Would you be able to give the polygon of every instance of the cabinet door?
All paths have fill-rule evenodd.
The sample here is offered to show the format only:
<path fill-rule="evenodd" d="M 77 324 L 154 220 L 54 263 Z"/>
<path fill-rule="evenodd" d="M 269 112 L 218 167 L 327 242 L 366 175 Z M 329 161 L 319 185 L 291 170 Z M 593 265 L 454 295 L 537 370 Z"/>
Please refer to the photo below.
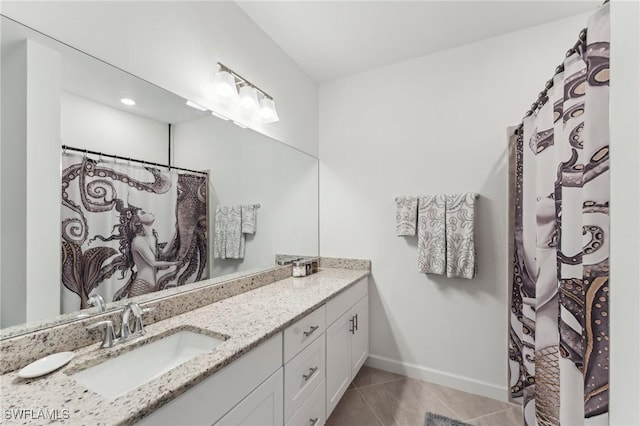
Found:
<path fill-rule="evenodd" d="M 254 425 L 269 426 L 283 426 L 283 368 L 281 368 L 252 392 L 215 424 L 217 426 L 256 426 Z"/>
<path fill-rule="evenodd" d="M 355 320 L 355 331 L 352 337 L 351 354 L 351 374 L 354 377 L 367 359 L 369 352 L 369 336 L 368 299 L 366 295 L 355 305 L 351 312 Z"/>
<path fill-rule="evenodd" d="M 326 400 L 327 408 L 326 413 L 327 419 L 346 390 L 352 378 L 351 373 L 351 349 L 352 333 L 351 310 L 349 310 L 329 327 L 326 332 Z"/>

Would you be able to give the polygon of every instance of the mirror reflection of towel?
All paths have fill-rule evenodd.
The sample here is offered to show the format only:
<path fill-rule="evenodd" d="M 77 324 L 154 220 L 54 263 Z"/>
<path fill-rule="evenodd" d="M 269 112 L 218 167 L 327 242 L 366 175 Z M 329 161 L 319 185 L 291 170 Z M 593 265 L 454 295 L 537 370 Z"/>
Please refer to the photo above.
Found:
<path fill-rule="evenodd" d="M 249 205 L 242 205 L 241 210 L 241 230 L 243 234 L 255 234 L 256 230 L 257 208 L 255 204 L 251 204 Z"/>
<path fill-rule="evenodd" d="M 216 210 L 214 232 L 214 258 L 227 259 L 243 259 L 245 250 L 245 239 L 244 235 L 241 231 L 242 224 L 241 217 L 241 206 L 236 205 L 232 206 L 218 206 Z"/>

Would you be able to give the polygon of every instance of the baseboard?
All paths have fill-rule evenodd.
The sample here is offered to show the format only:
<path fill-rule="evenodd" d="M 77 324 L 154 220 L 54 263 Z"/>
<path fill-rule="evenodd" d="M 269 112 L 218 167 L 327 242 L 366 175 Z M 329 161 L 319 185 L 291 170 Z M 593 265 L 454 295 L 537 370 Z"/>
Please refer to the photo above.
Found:
<path fill-rule="evenodd" d="M 380 356 L 374 355 L 370 355 L 364 365 L 398 374 L 401 374 L 416 379 L 423 380 L 491 398 L 502 401 L 508 402 L 508 392 L 507 388 L 465 377 L 432 369 L 415 364 L 403 362 Z"/>

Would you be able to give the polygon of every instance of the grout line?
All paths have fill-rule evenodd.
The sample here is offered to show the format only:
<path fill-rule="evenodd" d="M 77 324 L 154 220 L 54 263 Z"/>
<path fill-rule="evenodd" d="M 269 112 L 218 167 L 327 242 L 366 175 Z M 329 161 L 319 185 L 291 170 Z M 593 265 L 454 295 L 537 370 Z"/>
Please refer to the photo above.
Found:
<path fill-rule="evenodd" d="M 385 426 L 384 424 L 375 411 L 371 406 L 364 395 L 360 392 L 359 388 L 355 388 L 355 389 L 361 397 L 365 403 L 366 405 L 374 415 L 376 419 L 377 419 L 381 426 Z M 395 416 L 394 419 L 395 421 Z"/>
<path fill-rule="evenodd" d="M 467 422 L 474 421 L 487 417 L 504 412 L 511 410 L 513 408 L 505 408 L 507 409 L 500 410 L 487 414 L 470 419 L 466 420 L 463 421 Z"/>
<path fill-rule="evenodd" d="M 407 377 L 402 377 L 394 379 L 393 379 L 376 383 L 366 385 L 362 386 L 356 386 L 354 382 L 354 388 L 358 389 L 363 388 L 367 388 L 372 386 L 376 386 L 382 384 L 392 383 L 393 382 L 398 381 L 409 378 Z"/>
<path fill-rule="evenodd" d="M 444 401 L 437 396 L 427 385 L 428 382 L 422 381 L 423 380 L 418 380 L 422 385 L 424 387 L 432 394 L 435 399 L 441 403 L 453 413 L 454 413 L 455 417 L 461 420 L 462 422 L 462 417 L 452 408 Z"/>

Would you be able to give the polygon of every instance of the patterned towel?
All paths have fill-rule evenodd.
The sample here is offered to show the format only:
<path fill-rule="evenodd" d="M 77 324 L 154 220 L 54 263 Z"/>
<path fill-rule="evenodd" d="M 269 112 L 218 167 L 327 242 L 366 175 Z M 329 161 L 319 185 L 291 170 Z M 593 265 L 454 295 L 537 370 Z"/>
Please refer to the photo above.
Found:
<path fill-rule="evenodd" d="M 447 277 L 459 277 L 471 279 L 477 274 L 474 229 L 475 205 L 476 193 L 466 193 L 462 194 L 446 195 L 446 265 Z"/>
<path fill-rule="evenodd" d="M 445 199 L 443 195 L 431 195 L 419 197 L 418 202 L 418 263 L 419 271 L 423 273 L 444 274 L 446 269 L 446 249 L 445 226 Z"/>
<path fill-rule="evenodd" d="M 396 236 L 413 236 L 416 232 L 416 227 L 418 203 L 418 198 L 409 196 L 396 197 Z"/>
<path fill-rule="evenodd" d="M 227 259 L 240 259 L 244 258 L 245 246 L 245 239 L 244 235 L 241 231 L 241 206 L 235 205 L 233 206 L 218 206 L 216 210 L 214 232 L 214 258 Z"/>
<path fill-rule="evenodd" d="M 243 234 L 254 234 L 256 230 L 257 208 L 255 204 L 249 205 L 243 205 L 241 208 L 241 221 L 242 225 L 241 230 Z"/>

